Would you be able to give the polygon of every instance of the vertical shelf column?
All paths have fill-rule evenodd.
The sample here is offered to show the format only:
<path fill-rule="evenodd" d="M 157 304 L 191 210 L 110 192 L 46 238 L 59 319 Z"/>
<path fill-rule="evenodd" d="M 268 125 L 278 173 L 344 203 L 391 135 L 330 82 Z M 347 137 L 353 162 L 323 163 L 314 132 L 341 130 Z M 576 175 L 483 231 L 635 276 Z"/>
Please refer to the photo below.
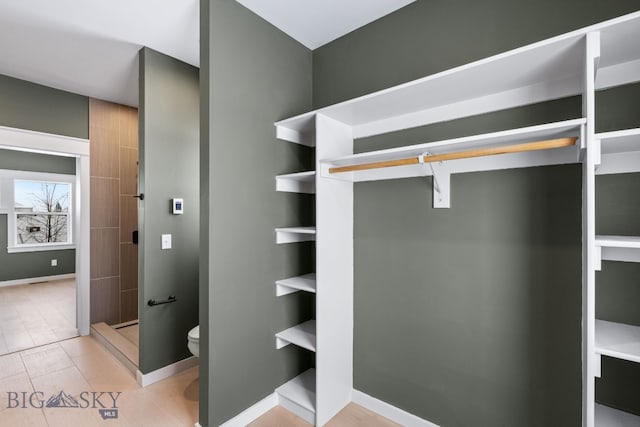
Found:
<path fill-rule="evenodd" d="M 317 282 L 316 299 L 316 337 L 317 341 L 316 360 L 316 426 L 323 426 L 351 401 L 353 386 L 353 308 L 354 304 L 353 257 L 353 183 L 331 178 L 321 173 L 316 173 L 316 225 L 318 232 L 316 239 L 316 278 Z M 353 154 L 352 127 L 318 113 L 316 117 L 316 172 L 321 170 L 320 160 L 335 157 Z"/>
<path fill-rule="evenodd" d="M 583 165 L 583 426 L 588 427 L 595 427 L 595 378 L 600 375 L 600 357 L 595 354 L 595 274 L 596 268 L 599 263 L 599 252 L 596 246 L 595 223 L 595 173 L 596 165 L 600 163 L 600 147 L 595 135 L 595 81 L 596 71 L 600 55 L 600 36 L 599 32 L 587 33 L 585 51 L 585 63 L 583 89 L 583 115 L 587 120 L 582 140 L 582 146 L 584 150 Z"/>

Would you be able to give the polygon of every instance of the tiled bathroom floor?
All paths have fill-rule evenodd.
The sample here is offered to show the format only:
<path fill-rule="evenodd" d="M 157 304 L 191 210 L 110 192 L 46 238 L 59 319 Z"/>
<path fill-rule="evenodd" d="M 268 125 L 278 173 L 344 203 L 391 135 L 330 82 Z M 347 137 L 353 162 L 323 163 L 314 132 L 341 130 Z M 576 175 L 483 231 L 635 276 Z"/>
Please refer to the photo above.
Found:
<path fill-rule="evenodd" d="M 75 280 L 62 280 L 23 285 L 0 287 L 0 354 L 5 354 L 51 343 L 72 337 L 77 336 L 76 321 L 76 301 Z"/>
<path fill-rule="evenodd" d="M 193 368 L 145 388 L 140 388 L 132 375 L 105 349 L 91 337 L 78 337 L 72 339 L 0 357 L 0 427 L 30 427 L 105 426 L 158 427 L 193 426 L 198 418 L 198 368 Z M 60 392 L 75 399 L 81 407 L 63 407 L 39 408 L 41 400 L 47 401 L 51 396 L 58 396 Z M 109 392 L 116 397 L 117 419 L 103 419 L 98 409 L 112 409 L 113 405 Z M 98 402 L 93 401 L 93 396 L 97 396 Z M 64 402 L 73 401 L 65 397 Z"/>

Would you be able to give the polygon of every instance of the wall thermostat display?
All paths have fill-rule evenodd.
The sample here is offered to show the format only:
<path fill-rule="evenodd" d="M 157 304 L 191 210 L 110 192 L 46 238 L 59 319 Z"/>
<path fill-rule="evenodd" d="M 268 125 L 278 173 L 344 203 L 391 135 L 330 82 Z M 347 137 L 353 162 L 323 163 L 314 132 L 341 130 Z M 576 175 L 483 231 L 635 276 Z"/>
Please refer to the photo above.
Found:
<path fill-rule="evenodd" d="M 176 215 L 183 214 L 184 212 L 184 203 L 182 198 L 173 198 L 172 201 L 172 213 Z"/>

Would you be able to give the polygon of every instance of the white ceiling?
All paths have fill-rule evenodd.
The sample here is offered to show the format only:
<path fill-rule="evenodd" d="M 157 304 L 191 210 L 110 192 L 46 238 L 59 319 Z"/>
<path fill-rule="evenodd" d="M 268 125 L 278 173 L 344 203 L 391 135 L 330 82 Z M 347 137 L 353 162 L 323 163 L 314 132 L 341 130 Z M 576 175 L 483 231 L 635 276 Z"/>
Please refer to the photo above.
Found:
<path fill-rule="evenodd" d="M 0 0 L 0 73 L 14 77 L 88 96 L 134 106 L 138 105 L 138 78 L 137 53 L 141 47 L 146 46 L 195 66 L 199 66 L 199 0 Z M 400 8 L 416 0 L 237 0 L 242 4 L 309 48 L 314 49 Z"/>
<path fill-rule="evenodd" d="M 310 49 L 315 49 L 382 17 L 415 1 L 416 0 L 267 0 L 236 0 Z"/>

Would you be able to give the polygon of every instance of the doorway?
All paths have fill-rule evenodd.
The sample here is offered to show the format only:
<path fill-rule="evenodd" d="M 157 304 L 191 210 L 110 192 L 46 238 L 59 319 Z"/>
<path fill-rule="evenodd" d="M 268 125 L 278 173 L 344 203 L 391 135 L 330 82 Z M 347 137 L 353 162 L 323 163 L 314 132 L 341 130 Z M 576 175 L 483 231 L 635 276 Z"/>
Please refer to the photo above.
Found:
<path fill-rule="evenodd" d="M 62 340 L 70 337 L 89 333 L 89 164 L 89 140 L 4 127 L 0 127 L 0 149 L 28 153 L 42 154 L 70 158 L 75 162 L 75 175 L 66 178 L 75 189 L 69 193 L 68 209 L 58 205 L 51 215 L 66 215 L 72 224 L 63 231 L 70 237 L 61 249 L 75 249 L 72 254 L 75 273 L 68 275 L 58 275 L 34 274 L 38 279 L 21 279 L 5 281 L 0 289 L 0 303 L 3 307 L 2 316 L 4 350 L 0 341 L 0 351 L 11 352 Z M 15 182 L 26 174 L 19 171 L 7 171 L 0 193 L 4 195 L 3 213 L 7 215 L 7 224 L 2 227 L 8 234 L 20 232 L 21 216 L 39 217 L 41 213 L 30 211 L 16 213 L 17 208 L 13 196 Z M 25 247 L 17 244 L 6 251 L 12 254 L 21 252 L 40 253 L 36 245 Z M 31 225 L 29 233 L 36 234 L 41 231 L 37 225 Z M 51 267 L 58 260 L 52 258 Z M 4 261 L 10 264 L 15 258 Z M 18 242 L 14 235 L 11 241 Z"/>

